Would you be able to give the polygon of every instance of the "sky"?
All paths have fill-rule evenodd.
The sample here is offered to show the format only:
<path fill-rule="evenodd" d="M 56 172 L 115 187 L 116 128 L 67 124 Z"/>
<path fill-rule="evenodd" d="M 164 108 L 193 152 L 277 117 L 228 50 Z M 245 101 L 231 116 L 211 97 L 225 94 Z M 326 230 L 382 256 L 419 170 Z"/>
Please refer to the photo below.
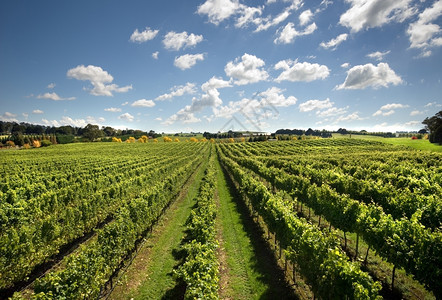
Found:
<path fill-rule="evenodd" d="M 278 129 L 320 129 L 335 130 L 339 128 L 374 131 L 414 131 L 423 128 L 421 121 L 442 110 L 442 0 L 266 0 L 262 1 L 226 0 L 147 1 L 143 0 L 119 1 L 115 0 L 73 1 L 45 0 L 1 0 L 0 5 L 0 120 L 56 126 L 69 125 L 83 127 L 89 123 L 123 129 L 128 128 L 170 133 L 239 130 L 273 132 Z"/>

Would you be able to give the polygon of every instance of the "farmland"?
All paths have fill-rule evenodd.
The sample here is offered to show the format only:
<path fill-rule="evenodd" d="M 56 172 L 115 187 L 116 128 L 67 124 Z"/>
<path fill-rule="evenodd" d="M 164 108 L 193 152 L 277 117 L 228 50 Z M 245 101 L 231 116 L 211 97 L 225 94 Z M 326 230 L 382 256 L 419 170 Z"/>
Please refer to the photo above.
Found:
<path fill-rule="evenodd" d="M 114 299 L 179 298 L 230 298 L 239 299 L 276 298 L 365 299 L 432 299 L 441 297 L 442 266 L 442 154 L 391 145 L 372 140 L 351 138 L 249 143 L 178 142 L 174 143 L 97 143 L 58 145 L 45 148 L 0 152 L 2 175 L 0 182 L 0 290 L 6 295 L 19 299 L 77 299 L 107 297 Z"/>

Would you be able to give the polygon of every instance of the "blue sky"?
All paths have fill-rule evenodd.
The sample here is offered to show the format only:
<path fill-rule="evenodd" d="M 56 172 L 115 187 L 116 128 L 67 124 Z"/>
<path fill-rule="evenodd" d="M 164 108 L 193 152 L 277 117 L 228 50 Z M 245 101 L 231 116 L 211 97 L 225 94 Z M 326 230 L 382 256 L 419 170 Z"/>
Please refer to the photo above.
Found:
<path fill-rule="evenodd" d="M 375 0 L 313 1 L 291 0 L 243 1 L 235 0 L 149 1 L 131 1 L 101 0 L 91 1 L 5 0 L 0 2 L 0 120 L 59 126 L 63 125 L 84 126 L 89 123 L 162 132 L 245 130 L 272 131 L 282 128 L 346 129 L 377 131 L 418 130 L 422 127 L 421 121 L 442 109 L 442 0 Z"/>

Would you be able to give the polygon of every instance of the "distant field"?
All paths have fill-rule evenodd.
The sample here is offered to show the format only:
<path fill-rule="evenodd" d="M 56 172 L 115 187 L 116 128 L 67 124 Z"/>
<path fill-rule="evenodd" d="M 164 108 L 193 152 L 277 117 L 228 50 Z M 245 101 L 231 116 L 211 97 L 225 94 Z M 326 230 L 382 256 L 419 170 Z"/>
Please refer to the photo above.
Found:
<path fill-rule="evenodd" d="M 357 135 L 351 134 L 351 138 L 365 139 L 370 140 L 383 142 L 388 144 L 397 145 L 402 145 L 410 147 L 419 150 L 438 152 L 442 152 L 442 145 L 433 144 L 426 140 L 420 139 L 422 140 L 413 140 L 410 138 L 385 138 L 376 136 L 364 135 Z M 350 138 L 350 135 L 333 134 L 333 138 Z"/>

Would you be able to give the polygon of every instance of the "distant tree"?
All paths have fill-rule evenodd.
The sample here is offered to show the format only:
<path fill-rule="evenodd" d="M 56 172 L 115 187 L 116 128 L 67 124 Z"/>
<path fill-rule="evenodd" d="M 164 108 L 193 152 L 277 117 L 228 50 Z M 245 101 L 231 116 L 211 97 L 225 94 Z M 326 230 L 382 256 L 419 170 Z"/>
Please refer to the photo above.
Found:
<path fill-rule="evenodd" d="M 89 140 L 89 141 L 93 141 L 100 137 L 101 137 L 104 135 L 103 131 L 101 131 L 98 125 L 95 125 L 89 124 L 85 126 L 83 130 L 83 137 Z"/>
<path fill-rule="evenodd" d="M 310 136 L 308 135 L 313 135 L 314 133 L 313 129 L 309 128 L 305 133 L 305 135 Z"/>
<path fill-rule="evenodd" d="M 339 128 L 337 132 L 338 133 L 345 135 L 349 133 L 348 132 L 345 128 Z"/>
<path fill-rule="evenodd" d="M 424 134 L 428 133 L 426 129 L 422 129 L 417 132 L 420 134 Z"/>
<path fill-rule="evenodd" d="M 433 117 L 429 118 L 428 117 L 421 123 L 425 125 L 425 129 L 429 131 L 429 141 L 432 143 L 437 143 L 442 144 L 442 111 L 437 112 Z"/>

